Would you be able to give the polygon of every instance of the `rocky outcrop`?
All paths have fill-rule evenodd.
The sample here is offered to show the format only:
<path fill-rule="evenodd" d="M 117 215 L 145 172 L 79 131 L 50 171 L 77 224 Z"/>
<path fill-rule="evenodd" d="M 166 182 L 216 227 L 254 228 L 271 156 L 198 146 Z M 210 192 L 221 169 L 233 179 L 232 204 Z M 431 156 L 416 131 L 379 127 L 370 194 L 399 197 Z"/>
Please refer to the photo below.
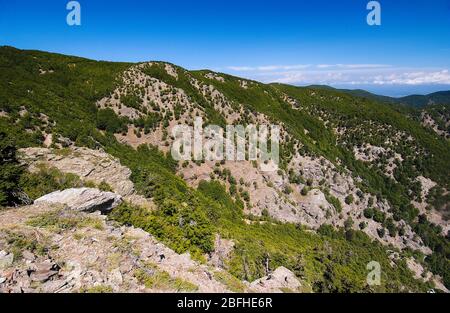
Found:
<path fill-rule="evenodd" d="M 228 287 L 215 279 L 214 273 L 222 270 L 209 265 L 203 265 L 192 259 L 189 254 L 178 254 L 141 229 L 119 225 L 98 212 L 88 213 L 78 210 L 69 210 L 56 204 L 42 202 L 32 205 L 0 211 L 0 293 L 28 293 L 43 292 L 58 293 L 83 292 L 229 292 Z"/>
<path fill-rule="evenodd" d="M 223 268 L 225 268 L 225 264 L 229 259 L 234 248 L 235 244 L 233 240 L 227 239 L 222 238 L 218 233 L 215 238 L 214 246 L 214 250 L 209 256 L 209 263 L 216 267 Z"/>
<path fill-rule="evenodd" d="M 278 267 L 274 272 L 251 283 L 250 284 L 250 289 L 255 292 L 297 292 L 301 290 L 302 285 L 293 272 L 284 267 Z"/>
<path fill-rule="evenodd" d="M 57 150 L 44 148 L 28 148 L 20 150 L 21 161 L 28 166 L 28 169 L 32 172 L 38 171 L 41 165 L 45 165 L 49 167 L 54 167 L 62 172 L 75 174 L 85 181 L 91 181 L 97 184 L 104 182 L 108 183 L 111 187 L 113 191 L 121 196 L 127 201 L 137 205 L 152 208 L 153 205 L 151 201 L 137 194 L 134 188 L 134 184 L 130 179 L 131 172 L 130 169 L 120 164 L 119 160 L 100 150 L 93 150 L 81 147 L 72 147 L 61 150 Z"/>
<path fill-rule="evenodd" d="M 122 198 L 120 195 L 110 192 L 103 192 L 97 189 L 91 188 L 72 188 L 61 191 L 56 191 L 35 200 L 35 203 L 57 203 L 65 205 L 70 209 L 87 212 L 99 211 L 103 213 L 107 213 L 117 206 L 122 202 Z"/>

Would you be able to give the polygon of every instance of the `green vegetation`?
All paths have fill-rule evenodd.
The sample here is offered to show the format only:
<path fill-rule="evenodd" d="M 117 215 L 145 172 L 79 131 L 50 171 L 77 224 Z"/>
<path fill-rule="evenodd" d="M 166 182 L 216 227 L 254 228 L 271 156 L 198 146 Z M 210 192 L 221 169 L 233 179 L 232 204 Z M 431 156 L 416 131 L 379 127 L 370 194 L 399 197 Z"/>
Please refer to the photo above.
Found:
<path fill-rule="evenodd" d="M 346 200 L 344 200 L 347 205 L 349 205 L 353 203 L 354 199 L 353 195 L 349 195 L 344 199 Z"/>
<path fill-rule="evenodd" d="M 0 207 L 14 204 L 15 202 L 19 202 L 15 193 L 19 190 L 18 187 L 20 177 L 22 173 L 22 168 L 17 160 L 16 153 L 16 148 L 14 144 L 11 139 L 7 137 L 6 133 L 5 133 L 0 130 L 0 200 Z"/>
<path fill-rule="evenodd" d="M 166 72 L 164 64 L 162 63 L 153 62 L 152 65 L 147 66 L 143 71 L 146 74 L 150 76 L 158 79 L 174 87 L 178 88 L 183 89 L 185 93 L 189 96 L 191 100 L 204 109 L 207 116 L 208 121 L 202 121 L 206 124 L 212 124 L 224 126 L 225 122 L 224 117 L 220 113 L 215 110 L 213 105 L 208 101 L 205 98 L 191 83 L 190 80 L 192 74 L 174 65 L 172 65 L 177 71 L 178 78 L 173 77 Z"/>
<path fill-rule="evenodd" d="M 112 293 L 113 291 L 112 287 L 107 285 L 96 285 L 98 286 L 88 287 L 84 287 L 79 290 L 80 293 L 92 293 L 96 294 L 101 293 Z"/>
<path fill-rule="evenodd" d="M 21 176 L 19 185 L 21 188 L 30 198 L 34 200 L 44 195 L 57 190 L 62 190 L 70 188 L 75 188 L 82 187 L 83 183 L 77 175 L 68 173 L 64 173 L 55 168 L 49 168 L 44 165 L 39 165 L 39 169 L 37 172 L 33 173 L 26 172 Z"/>
<path fill-rule="evenodd" d="M 241 293 L 245 291 L 245 285 L 238 279 L 227 272 L 225 271 L 217 271 L 215 272 L 214 273 L 214 278 L 229 288 L 232 292 Z"/>
<path fill-rule="evenodd" d="M 26 250 L 39 255 L 43 255 L 47 252 L 47 248 L 45 244 L 40 243 L 37 239 L 34 234 L 27 234 L 18 232 L 6 231 L 6 242 L 9 246 L 10 251 L 14 254 L 14 260 L 19 260 L 22 256 L 22 252 Z"/>
<path fill-rule="evenodd" d="M 147 264 L 146 267 L 138 270 L 136 270 L 134 274 L 138 281 L 146 286 L 146 288 L 162 290 L 174 290 L 177 292 L 194 292 L 198 290 L 198 286 L 179 278 L 172 278 L 167 272 L 158 270 L 156 265 L 151 264 Z"/>
<path fill-rule="evenodd" d="M 100 230 L 103 229 L 103 222 L 99 219 L 94 218 L 90 217 L 81 216 L 75 213 L 70 213 L 63 211 L 55 211 L 53 212 L 49 212 L 32 218 L 26 223 L 29 225 L 35 227 L 48 229 L 54 232 L 58 232 L 66 230 L 77 229 L 87 227 L 95 228 Z"/>
<path fill-rule="evenodd" d="M 342 211 L 342 205 L 339 199 L 338 199 L 327 192 L 325 194 L 326 199 L 335 209 L 337 213 L 341 213 Z"/>
<path fill-rule="evenodd" d="M 8 47 L 0 47 L 0 101 L 6 114 L 0 117 L 1 162 L 0 200 L 6 205 L 14 203 L 14 188 L 22 189 L 33 198 L 48 192 L 81 184 L 80 180 L 47 168 L 36 174 L 22 174 L 14 157 L 16 148 L 42 145 L 43 133 L 51 133 L 57 142 L 63 145 L 64 137 L 78 145 L 94 149 L 101 148 L 118 159 L 133 172 L 131 178 L 139 193 L 152 199 L 158 210 L 151 211 L 124 203 L 113 211 L 109 217 L 123 224 L 141 227 L 180 253 L 188 251 L 199 260 L 213 249 L 213 237 L 216 232 L 236 243 L 234 252 L 226 266 L 234 277 L 251 281 L 266 275 L 265 261 L 272 270 L 279 266 L 286 266 L 316 292 L 405 291 L 425 291 L 432 285 L 414 280 L 403 258 L 392 268 L 387 249 L 361 232 L 322 226 L 316 235 L 299 225 L 278 223 L 268 218 L 249 224 L 244 223 L 244 203 L 239 199 L 249 200 L 248 192 L 237 188 L 237 184 L 225 170 L 220 174 L 234 185 L 234 200 L 219 181 L 201 182 L 197 189 L 190 188 L 175 172 L 177 163 L 150 145 L 142 145 L 137 149 L 118 143 L 113 133 L 124 132 L 131 122 L 141 129 L 150 129 L 163 117 L 149 114 L 133 122 L 120 117 L 110 109 L 96 109 L 96 101 L 111 94 L 117 84 L 116 78 L 131 64 L 101 62 L 34 51 L 22 51 Z M 443 276 L 448 287 L 448 242 L 434 225 L 422 218 L 417 221 L 418 212 L 410 204 L 410 190 L 418 191 L 412 179 L 419 173 L 434 180 L 443 188 L 449 189 L 449 143 L 424 129 L 417 123 L 388 106 L 336 92 L 279 85 L 268 85 L 252 82 L 247 89 L 241 88 L 239 79 L 223 74 L 224 82 L 206 78 L 204 71 L 190 72 L 177 68 L 178 79 L 167 74 L 161 62 L 145 68 L 146 73 L 184 91 L 208 115 L 207 123 L 224 124 L 224 117 L 215 110 L 211 102 L 192 86 L 190 78 L 213 85 L 234 103 L 244 104 L 244 111 L 239 122 L 245 124 L 250 113 L 265 113 L 273 122 L 282 122 L 290 134 L 304 145 L 300 151 L 303 155 L 322 156 L 332 161 L 339 170 L 347 169 L 362 179 L 359 189 L 388 200 L 393 207 L 394 219 L 405 219 L 435 252 L 426 259 L 428 266 Z M 411 144 L 405 139 L 396 151 L 402 155 L 421 156 L 408 158 L 394 171 L 395 180 L 385 175 L 381 169 L 356 160 L 353 154 L 353 147 L 364 142 L 379 146 L 387 135 L 393 138 L 395 131 L 378 134 L 375 128 L 392 124 L 395 130 L 411 134 L 415 141 Z M 160 284 L 178 290 L 195 290 L 195 286 L 189 286 L 164 274 L 150 275 L 145 271 L 136 273 L 137 278 L 150 287 Z M 366 264 L 375 259 L 383 268 L 382 286 L 371 287 L 366 284 Z M 41 227 L 71 228 L 75 226 L 57 216 L 45 216 L 30 222 Z M 281 148 L 281 167 L 286 174 L 286 165 L 295 153 L 293 143 L 289 140 Z M 363 212 L 369 216 L 384 223 L 390 233 L 392 222 L 377 212 Z M 301 103 L 302 109 L 294 108 L 284 100 L 285 94 Z M 336 136 L 332 127 L 341 127 L 350 130 L 341 139 Z M 339 200 L 325 194 L 338 213 L 343 209 Z M 140 107 L 140 103 L 131 96 L 123 99 L 131 107 Z M 230 285 L 237 283 L 230 277 L 220 277 Z M 301 177 L 292 176 L 292 183 L 301 183 Z M 330 122 L 325 126 L 318 116 Z M 368 130 L 362 132 L 358 125 Z"/>
<path fill-rule="evenodd" d="M 97 119 L 96 124 L 98 129 L 104 130 L 113 133 L 119 133 L 126 132 L 128 128 L 127 127 L 128 121 L 126 118 L 122 118 L 118 117 L 112 109 L 106 108 L 107 109 L 98 110 L 97 115 Z"/>
<path fill-rule="evenodd" d="M 158 211 L 148 211 L 142 208 L 132 206 L 128 204 L 122 204 L 111 213 L 110 217 L 116 221 L 142 228 L 155 236 L 159 239 L 167 244 L 177 252 L 182 253 L 189 250 L 193 254 L 210 252 L 213 248 L 212 233 L 213 228 L 207 219 L 205 213 L 198 208 L 189 207 L 186 203 L 178 203 L 172 200 L 164 200 L 164 202 Z"/>

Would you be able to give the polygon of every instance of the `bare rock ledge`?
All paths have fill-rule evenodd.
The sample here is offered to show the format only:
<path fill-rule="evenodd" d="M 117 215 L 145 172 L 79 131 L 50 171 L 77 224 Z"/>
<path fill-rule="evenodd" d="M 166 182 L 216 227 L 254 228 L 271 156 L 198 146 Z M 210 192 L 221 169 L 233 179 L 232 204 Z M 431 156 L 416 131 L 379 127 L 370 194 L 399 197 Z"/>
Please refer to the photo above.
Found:
<path fill-rule="evenodd" d="M 70 209 L 79 211 L 90 212 L 98 211 L 105 213 L 110 211 L 119 205 L 122 201 L 122 197 L 115 193 L 109 192 L 105 192 L 92 188 L 73 188 L 65 190 L 53 192 L 35 200 L 35 204 L 44 203 L 56 203 L 65 205 Z"/>

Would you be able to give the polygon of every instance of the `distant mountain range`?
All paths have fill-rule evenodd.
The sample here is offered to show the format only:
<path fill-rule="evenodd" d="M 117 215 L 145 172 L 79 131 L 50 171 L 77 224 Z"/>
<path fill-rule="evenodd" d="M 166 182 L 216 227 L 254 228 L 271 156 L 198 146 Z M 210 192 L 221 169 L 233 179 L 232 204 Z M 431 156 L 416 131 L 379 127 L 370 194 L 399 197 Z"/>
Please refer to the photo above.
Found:
<path fill-rule="evenodd" d="M 450 104 L 450 90 L 436 92 L 425 95 L 411 95 L 399 98 L 380 95 L 369 92 L 365 90 L 359 89 L 339 89 L 335 88 L 325 85 L 312 85 L 307 88 L 313 88 L 339 91 L 347 93 L 353 96 L 361 97 L 370 99 L 389 103 L 393 103 L 415 107 L 421 107 L 433 104 Z"/>

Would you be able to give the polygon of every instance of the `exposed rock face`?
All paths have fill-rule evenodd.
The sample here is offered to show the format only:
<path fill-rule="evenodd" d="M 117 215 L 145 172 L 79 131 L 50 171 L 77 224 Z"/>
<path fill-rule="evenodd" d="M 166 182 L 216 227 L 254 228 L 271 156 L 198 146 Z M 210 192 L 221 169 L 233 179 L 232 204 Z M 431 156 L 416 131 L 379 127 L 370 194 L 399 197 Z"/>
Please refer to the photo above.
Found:
<path fill-rule="evenodd" d="M 218 234 L 217 234 L 215 239 L 214 246 L 214 250 L 209 257 L 209 263 L 215 266 L 220 268 L 224 268 L 226 262 L 229 258 L 234 248 L 235 244 L 232 240 L 224 239 Z"/>
<path fill-rule="evenodd" d="M 252 291 L 259 292 L 294 292 L 299 291 L 302 286 L 299 280 L 298 280 L 293 272 L 284 267 L 278 267 L 274 272 L 249 284 Z"/>
<path fill-rule="evenodd" d="M 35 203 L 57 203 L 66 205 L 69 209 L 87 212 L 99 211 L 103 213 L 110 211 L 122 202 L 122 198 L 120 195 L 110 192 L 103 192 L 97 189 L 91 188 L 72 188 L 61 191 L 56 191 L 46 195 L 36 200 Z"/>
<path fill-rule="evenodd" d="M 152 202 L 137 194 L 134 188 L 134 184 L 130 179 L 131 172 L 130 169 L 120 164 L 119 160 L 102 151 L 78 147 L 73 147 L 62 152 L 57 150 L 42 148 L 28 148 L 20 150 L 22 161 L 27 164 L 31 172 L 37 171 L 40 164 L 46 165 L 49 167 L 54 167 L 65 173 L 72 173 L 78 175 L 82 179 L 92 181 L 98 184 L 106 182 L 112 187 L 113 191 L 121 196 L 127 201 L 142 206 L 149 207 L 153 207 Z"/>

